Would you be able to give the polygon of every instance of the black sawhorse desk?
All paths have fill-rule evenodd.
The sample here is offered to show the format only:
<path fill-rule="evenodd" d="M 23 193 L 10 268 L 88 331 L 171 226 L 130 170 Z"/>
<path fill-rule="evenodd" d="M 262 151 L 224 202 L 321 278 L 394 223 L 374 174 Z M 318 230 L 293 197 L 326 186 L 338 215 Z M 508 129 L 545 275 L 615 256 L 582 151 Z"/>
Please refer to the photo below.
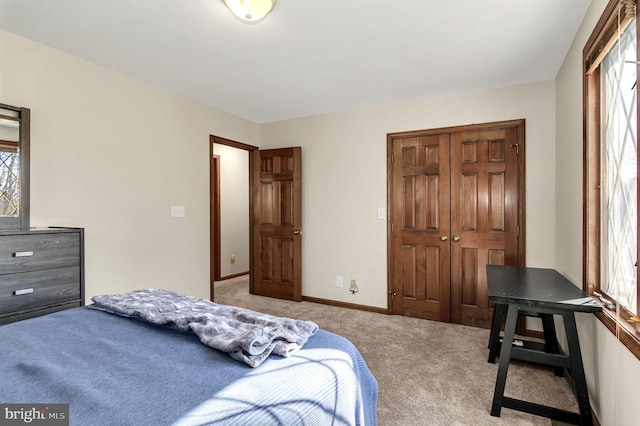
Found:
<path fill-rule="evenodd" d="M 509 408 L 569 423 L 581 425 L 592 425 L 591 409 L 583 367 L 574 313 L 579 312 L 591 313 L 603 310 L 601 306 L 555 270 L 549 269 L 486 265 L 487 276 L 488 297 L 496 303 L 489 344 L 489 362 L 493 361 L 500 345 L 499 337 L 503 311 L 508 310 L 500 352 L 500 359 L 491 412 L 492 416 L 500 416 L 501 407 Z M 571 384 L 579 406 L 579 414 L 556 408 L 533 403 L 504 396 L 508 367 L 511 359 L 518 359 L 563 368 Z M 520 313 L 531 314 L 539 314 L 543 320 L 546 342 L 542 349 L 529 345 L 518 347 L 513 346 L 517 320 Z M 553 326 L 553 315 L 563 316 L 566 333 L 569 355 L 558 354 Z"/>

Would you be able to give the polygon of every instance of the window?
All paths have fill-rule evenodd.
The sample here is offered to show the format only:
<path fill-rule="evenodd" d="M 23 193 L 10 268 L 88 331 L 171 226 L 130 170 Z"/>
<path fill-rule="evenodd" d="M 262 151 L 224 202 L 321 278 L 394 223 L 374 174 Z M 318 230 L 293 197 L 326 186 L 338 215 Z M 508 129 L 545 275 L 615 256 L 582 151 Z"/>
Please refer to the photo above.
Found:
<path fill-rule="evenodd" d="M 602 199 L 600 221 L 602 229 L 601 258 L 602 267 L 601 290 L 637 316 L 636 266 L 637 260 L 637 143 L 637 87 L 636 42 L 635 19 L 632 20 L 602 61 L 600 89 L 602 94 L 601 117 L 602 132 L 600 144 L 602 169 L 601 174 Z"/>
<path fill-rule="evenodd" d="M 638 116 L 637 111 L 638 29 L 635 17 L 636 0 L 611 0 L 584 49 L 584 123 L 585 129 L 584 164 L 584 289 L 590 294 L 600 295 L 614 309 L 605 309 L 598 317 L 640 360 L 640 340 L 635 321 L 638 317 L 638 216 L 638 178 L 637 140 Z"/>

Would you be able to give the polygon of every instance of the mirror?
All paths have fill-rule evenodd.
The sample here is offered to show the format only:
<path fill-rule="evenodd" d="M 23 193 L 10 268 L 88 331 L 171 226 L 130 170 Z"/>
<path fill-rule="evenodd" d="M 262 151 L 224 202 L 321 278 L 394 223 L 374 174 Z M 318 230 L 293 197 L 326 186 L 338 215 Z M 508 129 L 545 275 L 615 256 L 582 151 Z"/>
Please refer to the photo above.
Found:
<path fill-rule="evenodd" d="M 7 229 L 24 230 L 29 229 L 29 163 L 30 141 L 30 110 L 26 108 L 0 104 L 0 229 Z"/>

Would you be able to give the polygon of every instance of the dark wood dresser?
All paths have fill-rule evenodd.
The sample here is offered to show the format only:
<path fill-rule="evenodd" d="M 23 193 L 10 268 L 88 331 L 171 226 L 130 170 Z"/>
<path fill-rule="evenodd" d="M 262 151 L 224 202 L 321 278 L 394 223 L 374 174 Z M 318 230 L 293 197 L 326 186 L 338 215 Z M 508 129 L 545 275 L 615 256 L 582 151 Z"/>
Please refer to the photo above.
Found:
<path fill-rule="evenodd" d="M 36 228 L 22 231 L 0 231 L 0 325 L 84 305 L 84 228 Z"/>

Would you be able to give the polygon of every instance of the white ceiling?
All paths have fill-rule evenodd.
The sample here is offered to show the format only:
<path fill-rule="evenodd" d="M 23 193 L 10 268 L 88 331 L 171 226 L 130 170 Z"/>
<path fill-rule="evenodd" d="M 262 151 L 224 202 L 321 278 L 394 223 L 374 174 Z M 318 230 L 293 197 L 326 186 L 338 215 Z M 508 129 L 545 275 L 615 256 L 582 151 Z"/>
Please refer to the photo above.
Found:
<path fill-rule="evenodd" d="M 261 123 L 427 97 L 506 86 L 555 78 L 591 0 L 279 0 L 271 14 L 258 24 L 244 24 L 234 17 L 221 0 L 0 0 L 0 28 L 110 68 L 162 86 L 255 122 Z"/>

